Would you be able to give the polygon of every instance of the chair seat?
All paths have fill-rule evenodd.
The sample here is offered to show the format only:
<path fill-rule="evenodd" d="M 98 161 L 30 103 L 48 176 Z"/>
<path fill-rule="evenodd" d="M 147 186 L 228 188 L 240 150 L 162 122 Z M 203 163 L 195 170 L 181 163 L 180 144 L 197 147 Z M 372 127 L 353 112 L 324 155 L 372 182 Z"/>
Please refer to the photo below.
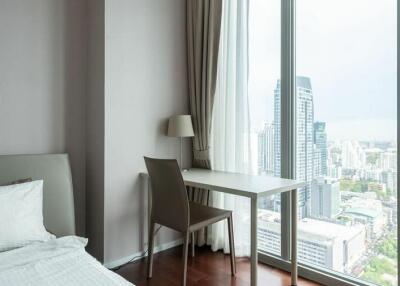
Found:
<path fill-rule="evenodd" d="M 202 205 L 194 202 L 189 202 L 190 212 L 190 221 L 189 232 L 195 231 L 205 227 L 209 225 L 227 218 L 231 216 L 232 211 L 215 208 Z"/>

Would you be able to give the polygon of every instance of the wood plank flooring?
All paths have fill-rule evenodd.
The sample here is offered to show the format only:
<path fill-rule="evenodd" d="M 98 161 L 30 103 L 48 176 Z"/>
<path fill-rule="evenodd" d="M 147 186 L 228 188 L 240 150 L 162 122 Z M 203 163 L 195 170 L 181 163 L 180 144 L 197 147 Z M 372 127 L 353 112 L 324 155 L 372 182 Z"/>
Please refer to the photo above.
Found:
<path fill-rule="evenodd" d="M 187 286 L 223 286 L 227 285 L 232 286 L 244 286 L 250 285 L 250 264 L 249 259 L 243 258 L 237 258 L 237 275 L 233 278 L 230 273 L 230 266 L 229 255 L 225 255 L 221 252 L 214 253 L 206 246 L 201 248 L 196 248 L 196 258 L 188 258 L 188 275 Z M 181 247 L 177 247 L 154 255 L 153 278 L 149 280 L 146 277 L 146 259 L 125 266 L 116 271 L 119 274 L 131 282 L 138 286 L 180 286 L 182 263 L 182 254 Z M 286 272 L 267 266 L 263 264 L 259 264 L 258 277 L 259 285 L 278 286 L 290 286 L 290 274 Z M 320 285 L 300 278 L 298 286 L 317 286 Z"/>

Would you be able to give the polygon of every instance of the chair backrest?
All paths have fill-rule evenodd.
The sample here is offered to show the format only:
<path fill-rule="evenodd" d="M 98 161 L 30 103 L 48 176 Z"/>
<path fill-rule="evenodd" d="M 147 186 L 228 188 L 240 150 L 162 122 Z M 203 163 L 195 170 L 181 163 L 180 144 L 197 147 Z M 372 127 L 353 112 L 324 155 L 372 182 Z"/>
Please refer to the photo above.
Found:
<path fill-rule="evenodd" d="M 152 221 L 179 231 L 186 231 L 189 226 L 189 204 L 188 197 L 180 169 L 176 160 L 168 159 L 156 159 L 144 157 L 146 165 L 150 178 L 152 193 L 152 204 L 151 211 Z"/>

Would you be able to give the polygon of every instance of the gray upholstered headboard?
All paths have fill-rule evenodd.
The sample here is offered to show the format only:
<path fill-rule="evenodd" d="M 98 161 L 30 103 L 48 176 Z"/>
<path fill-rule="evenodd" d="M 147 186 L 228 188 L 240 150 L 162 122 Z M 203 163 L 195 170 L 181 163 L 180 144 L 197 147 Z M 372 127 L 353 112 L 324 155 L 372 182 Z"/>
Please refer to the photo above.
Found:
<path fill-rule="evenodd" d="M 66 154 L 44 154 L 42 155 L 0 155 L 0 185 L 9 182 L 30 177 L 34 180 L 44 179 L 43 202 L 44 226 L 56 236 L 75 235 L 75 224 L 74 205 L 72 181 L 68 155 Z"/>

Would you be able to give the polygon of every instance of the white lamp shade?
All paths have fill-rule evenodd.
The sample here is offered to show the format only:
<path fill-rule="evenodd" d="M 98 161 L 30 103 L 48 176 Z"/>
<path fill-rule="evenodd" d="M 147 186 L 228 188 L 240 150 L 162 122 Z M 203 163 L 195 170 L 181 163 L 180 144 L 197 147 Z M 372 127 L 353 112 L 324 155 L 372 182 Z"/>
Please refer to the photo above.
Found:
<path fill-rule="evenodd" d="M 170 118 L 168 124 L 168 133 L 167 135 L 171 137 L 192 137 L 195 135 L 194 134 L 191 117 L 190 115 L 175 115 Z"/>

